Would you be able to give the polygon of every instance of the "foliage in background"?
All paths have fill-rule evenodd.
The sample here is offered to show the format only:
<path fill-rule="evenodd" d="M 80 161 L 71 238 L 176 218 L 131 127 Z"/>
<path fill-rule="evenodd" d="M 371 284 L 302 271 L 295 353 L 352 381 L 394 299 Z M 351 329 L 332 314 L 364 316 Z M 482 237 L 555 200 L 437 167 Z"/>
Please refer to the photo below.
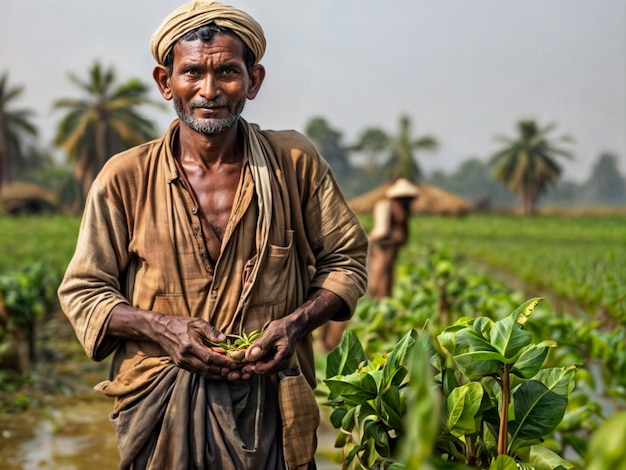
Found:
<path fill-rule="evenodd" d="M 72 163 L 76 180 L 81 186 L 81 201 L 83 201 L 96 175 L 109 158 L 119 152 L 152 139 L 157 135 L 154 123 L 137 111 L 140 106 L 149 105 L 162 108 L 164 103 L 152 101 L 148 96 L 149 87 L 137 79 L 131 79 L 119 85 L 114 84 L 116 80 L 114 68 L 104 68 L 96 61 L 89 70 L 87 80 L 82 80 L 70 72 L 69 79 L 84 93 L 82 98 L 64 98 L 56 100 L 53 108 L 67 111 L 59 124 L 55 139 L 55 144 L 64 148 L 68 162 Z"/>
<path fill-rule="evenodd" d="M 6 318 L 0 324 L 0 342 L 1 344 L 6 334 L 16 331 L 24 331 L 28 341 L 30 361 L 35 361 L 35 335 L 37 322 L 42 321 L 47 314 L 57 305 L 56 291 L 59 283 L 59 274 L 50 267 L 46 261 L 28 265 L 23 268 L 6 272 L 0 274 L 0 305 Z"/>
<path fill-rule="evenodd" d="M 29 139 L 37 136 L 38 130 L 30 120 L 35 116 L 32 110 L 12 108 L 15 99 L 23 93 L 23 86 L 8 87 L 8 72 L 4 72 L 0 77 L 0 189 L 4 182 L 12 181 L 15 176 L 15 167 L 26 157 L 25 146 Z"/>
<path fill-rule="evenodd" d="M 606 320 L 609 327 L 626 321 L 626 291 L 622 288 L 626 283 L 626 216 L 609 216 L 603 217 L 581 216 L 577 217 L 541 216 L 530 219 L 510 216 L 476 214 L 465 218 L 415 217 L 411 220 L 410 247 L 429 246 L 435 240 L 462 256 L 463 264 L 477 265 L 484 269 L 497 269 L 499 276 L 504 275 L 523 281 L 526 288 L 543 297 L 545 291 L 554 300 L 554 295 L 572 302 L 591 315 Z M 406 256 L 412 258 L 413 254 L 409 252 Z"/>
<path fill-rule="evenodd" d="M 0 273 L 17 269 L 26 265 L 46 260 L 55 271 L 63 273 L 75 249 L 80 221 L 80 217 L 55 215 L 41 216 L 23 216 L 13 217 L 0 215 Z"/>
<path fill-rule="evenodd" d="M 548 187 L 556 182 L 562 173 L 562 169 L 558 162 L 557 157 L 573 158 L 572 154 L 551 142 L 547 135 L 556 127 L 553 123 L 542 128 L 532 119 L 518 121 L 517 126 L 518 135 L 514 138 L 501 137 L 497 138 L 504 146 L 492 156 L 490 162 L 493 166 L 493 176 L 510 190 L 519 196 L 522 204 L 524 213 L 528 215 L 535 213 L 538 200 L 546 191 Z M 571 138 L 564 136 L 556 140 L 564 142 L 571 142 Z"/>

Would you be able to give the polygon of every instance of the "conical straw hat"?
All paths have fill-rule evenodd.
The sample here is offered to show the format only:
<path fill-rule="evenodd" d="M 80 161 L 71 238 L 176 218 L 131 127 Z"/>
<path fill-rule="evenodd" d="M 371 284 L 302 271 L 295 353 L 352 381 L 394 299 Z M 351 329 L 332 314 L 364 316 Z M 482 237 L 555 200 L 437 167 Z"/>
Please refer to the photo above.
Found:
<path fill-rule="evenodd" d="M 419 192 L 418 187 L 405 178 L 399 178 L 386 190 L 385 195 L 388 198 L 414 198 L 418 196 Z"/>

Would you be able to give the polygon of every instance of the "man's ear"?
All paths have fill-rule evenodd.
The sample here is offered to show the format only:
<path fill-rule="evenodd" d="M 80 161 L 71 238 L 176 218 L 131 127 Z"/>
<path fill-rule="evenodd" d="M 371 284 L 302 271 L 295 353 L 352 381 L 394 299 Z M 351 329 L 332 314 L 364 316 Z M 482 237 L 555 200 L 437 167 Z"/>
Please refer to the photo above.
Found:
<path fill-rule="evenodd" d="M 247 95 L 247 99 L 252 100 L 256 97 L 265 77 L 265 70 L 264 66 L 260 64 L 256 64 L 253 68 L 252 73 L 251 80 Z"/>
<path fill-rule="evenodd" d="M 170 83 L 170 75 L 168 70 L 166 66 L 160 65 L 156 65 L 153 71 L 153 77 L 161 94 L 165 100 L 172 100 L 172 95 Z"/>

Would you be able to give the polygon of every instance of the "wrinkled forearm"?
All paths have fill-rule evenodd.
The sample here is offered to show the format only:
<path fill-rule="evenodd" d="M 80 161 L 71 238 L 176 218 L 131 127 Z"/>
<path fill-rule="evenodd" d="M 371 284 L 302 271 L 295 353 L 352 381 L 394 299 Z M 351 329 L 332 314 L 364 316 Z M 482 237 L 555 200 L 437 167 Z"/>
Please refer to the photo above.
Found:
<path fill-rule="evenodd" d="M 291 324 L 293 325 L 295 337 L 299 340 L 323 324 L 330 320 L 341 320 L 349 318 L 351 312 L 347 303 L 338 295 L 330 291 L 323 289 L 318 289 L 313 291 L 305 303 L 288 316 Z"/>
<path fill-rule="evenodd" d="M 155 312 L 142 310 L 138 309 L 127 304 L 118 304 L 111 310 L 107 324 L 104 332 L 106 336 L 125 340 L 158 342 L 158 335 L 163 333 L 164 329 L 164 315 Z"/>

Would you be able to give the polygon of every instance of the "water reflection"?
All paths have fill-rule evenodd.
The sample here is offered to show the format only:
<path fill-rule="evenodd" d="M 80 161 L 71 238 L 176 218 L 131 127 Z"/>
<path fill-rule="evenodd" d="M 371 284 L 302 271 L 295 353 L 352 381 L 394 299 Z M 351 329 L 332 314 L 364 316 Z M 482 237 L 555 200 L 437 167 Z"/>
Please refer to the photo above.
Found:
<path fill-rule="evenodd" d="M 16 415 L 8 415 L 0 416 L 0 463 L 3 470 L 75 470 L 116 469 L 119 464 L 113 428 L 107 419 L 113 403 L 107 399 L 94 398 L 74 400 L 68 399 L 45 408 Z"/>

